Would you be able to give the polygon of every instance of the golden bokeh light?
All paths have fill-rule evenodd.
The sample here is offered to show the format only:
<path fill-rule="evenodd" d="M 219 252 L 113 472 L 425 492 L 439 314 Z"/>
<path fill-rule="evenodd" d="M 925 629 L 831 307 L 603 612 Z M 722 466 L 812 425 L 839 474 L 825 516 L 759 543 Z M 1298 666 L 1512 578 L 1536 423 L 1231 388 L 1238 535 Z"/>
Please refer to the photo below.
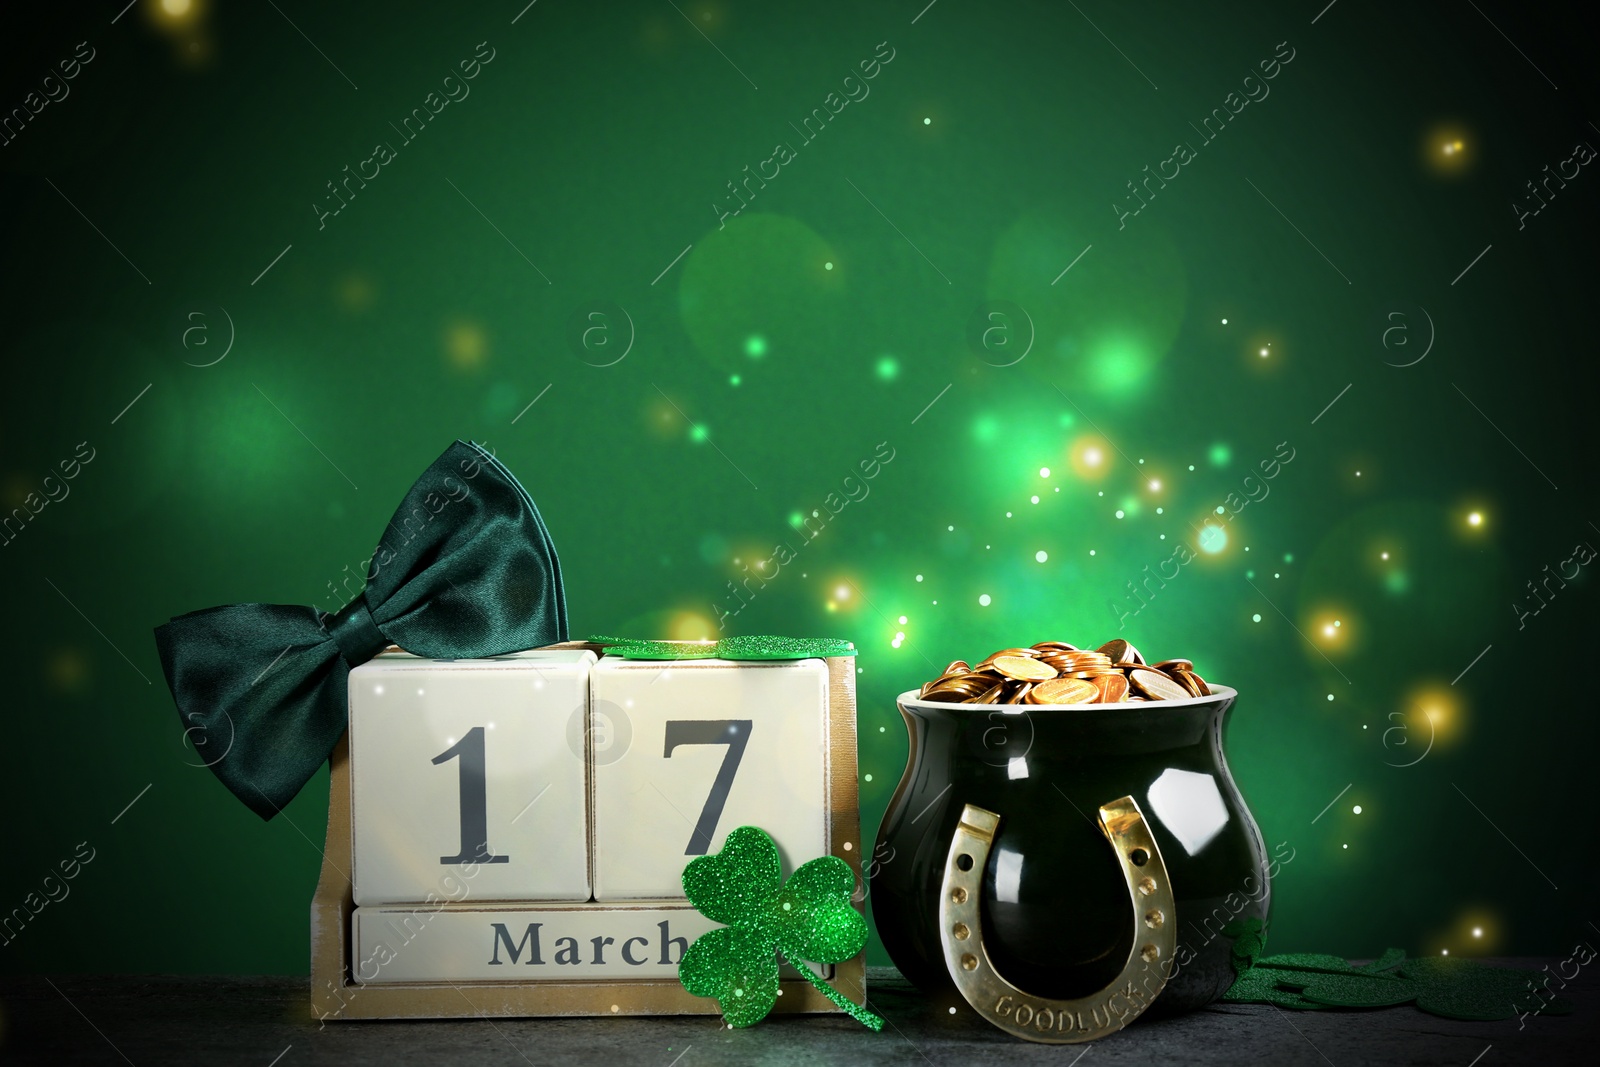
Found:
<path fill-rule="evenodd" d="M 46 663 L 46 673 L 52 686 L 56 691 L 67 694 L 80 694 L 89 687 L 90 668 L 87 656 L 80 650 L 73 648 L 63 648 L 51 654 Z"/>
<path fill-rule="evenodd" d="M 487 359 L 488 343 L 484 330 L 475 323 L 462 321 L 451 324 L 445 331 L 444 340 L 445 353 L 451 364 L 460 369 L 467 370 L 478 369 Z"/>
<path fill-rule="evenodd" d="M 1349 608 L 1344 606 L 1327 605 L 1316 610 L 1309 616 L 1309 626 L 1305 633 L 1324 654 L 1351 651 L 1357 642 L 1359 629 Z"/>
<path fill-rule="evenodd" d="M 1068 457 L 1071 468 L 1079 477 L 1094 480 L 1105 476 L 1110 470 L 1114 455 L 1113 449 L 1107 441 L 1097 435 L 1086 434 L 1075 439 L 1069 447 Z"/>
<path fill-rule="evenodd" d="M 1453 514 L 1453 521 L 1457 535 L 1470 541 L 1474 541 L 1488 534 L 1493 524 L 1493 514 L 1485 505 L 1481 497 L 1460 502 Z"/>
<path fill-rule="evenodd" d="M 1492 956 L 1505 944 L 1508 932 L 1505 924 L 1493 913 L 1482 907 L 1470 907 L 1452 919 L 1444 929 L 1432 935 L 1429 939 L 1441 955 L 1456 956 Z"/>
<path fill-rule="evenodd" d="M 693 610 L 686 609 L 675 612 L 668 621 L 666 639 L 680 641 L 705 641 L 714 640 L 716 635 L 716 624 L 705 615 Z"/>
<path fill-rule="evenodd" d="M 1425 747 L 1427 739 L 1431 737 L 1435 745 L 1448 744 L 1461 734 L 1464 723 L 1464 705 L 1458 691 L 1444 682 L 1428 682 L 1417 686 L 1405 694 L 1398 709 L 1404 718 L 1404 723 L 1416 743 Z"/>
<path fill-rule="evenodd" d="M 361 273 L 351 273 L 339 281 L 336 291 L 339 304 L 345 310 L 352 313 L 361 313 L 371 308 L 376 295 L 376 286 L 371 278 Z"/>
<path fill-rule="evenodd" d="M 1469 169 L 1475 160 L 1474 141 L 1463 127 L 1454 123 L 1442 123 L 1432 128 L 1424 135 L 1421 145 L 1421 152 L 1425 165 L 1433 172 L 1441 176 L 1451 176 L 1462 173 Z"/>

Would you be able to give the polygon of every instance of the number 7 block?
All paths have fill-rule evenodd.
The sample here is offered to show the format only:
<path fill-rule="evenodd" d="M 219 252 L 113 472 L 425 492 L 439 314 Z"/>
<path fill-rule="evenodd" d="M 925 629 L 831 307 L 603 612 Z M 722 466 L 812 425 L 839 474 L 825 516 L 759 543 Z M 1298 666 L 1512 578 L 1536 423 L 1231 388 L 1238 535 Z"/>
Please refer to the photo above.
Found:
<path fill-rule="evenodd" d="M 647 661 L 605 657 L 591 671 L 592 717 L 610 724 L 611 744 L 593 751 L 594 888 L 595 900 L 682 899 L 681 873 L 690 858 L 719 850 L 728 832 L 741 825 L 757 825 L 774 837 L 787 876 L 798 864 L 828 853 L 828 671 L 824 660 L 735 663 L 721 660 Z"/>

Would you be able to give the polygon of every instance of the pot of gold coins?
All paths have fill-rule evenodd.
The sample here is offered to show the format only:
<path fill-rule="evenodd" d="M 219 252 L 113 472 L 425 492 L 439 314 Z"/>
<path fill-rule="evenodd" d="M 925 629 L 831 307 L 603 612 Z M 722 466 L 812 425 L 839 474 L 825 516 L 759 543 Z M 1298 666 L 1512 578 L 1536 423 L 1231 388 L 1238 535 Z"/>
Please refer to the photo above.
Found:
<path fill-rule="evenodd" d="M 1087 1041 L 1115 1031 L 1150 1008 L 1162 1014 L 1190 1010 L 1218 999 L 1234 981 L 1231 950 L 1241 932 L 1261 932 L 1269 908 L 1268 880 L 1284 857 L 1271 861 L 1223 757 L 1221 731 L 1235 691 L 1206 683 L 1187 659 L 1150 662 L 1120 638 L 1091 651 L 1056 641 L 998 651 L 973 666 L 959 661 L 897 702 L 910 734 L 909 762 L 886 813 L 873 857 L 870 895 L 876 926 L 891 957 L 906 978 L 938 997 L 956 993 L 988 1021 L 1020 1038 L 1059 1043 Z"/>

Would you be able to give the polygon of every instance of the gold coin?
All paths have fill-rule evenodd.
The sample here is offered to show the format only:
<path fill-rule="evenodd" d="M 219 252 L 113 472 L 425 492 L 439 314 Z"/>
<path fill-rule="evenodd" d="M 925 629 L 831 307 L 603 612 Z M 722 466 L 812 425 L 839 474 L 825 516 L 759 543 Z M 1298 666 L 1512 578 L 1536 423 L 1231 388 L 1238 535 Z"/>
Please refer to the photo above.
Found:
<path fill-rule="evenodd" d="M 923 688 L 922 699 L 935 699 L 935 694 L 944 694 L 938 699 L 955 700 L 968 700 L 973 696 L 984 691 L 997 681 L 996 676 L 972 674 L 953 676 L 936 680 Z"/>
<path fill-rule="evenodd" d="M 1099 652 L 1105 655 L 1114 663 L 1124 663 L 1143 664 L 1145 660 L 1135 647 L 1125 640 L 1121 639 L 1113 639 L 1100 647 Z"/>
<path fill-rule="evenodd" d="M 1039 653 L 1031 649 L 1008 648 L 995 651 L 975 666 L 974 670 L 992 669 L 993 663 L 999 658 L 1012 656 L 1030 659 L 1038 658 Z"/>
<path fill-rule="evenodd" d="M 1096 677 L 1092 682 L 1097 688 L 1098 693 L 1095 703 L 1115 703 L 1122 702 L 1127 697 L 1129 690 L 1129 685 L 1126 678 L 1120 672 Z"/>
<path fill-rule="evenodd" d="M 1146 667 L 1136 667 L 1128 671 L 1128 678 L 1132 686 L 1153 700 L 1177 700 L 1188 699 L 1190 694 L 1182 685 L 1160 672 Z"/>
<path fill-rule="evenodd" d="M 1207 695 L 1200 687 L 1193 674 L 1189 671 L 1177 669 L 1171 669 L 1164 672 L 1186 689 L 1191 697 L 1201 697 Z"/>
<path fill-rule="evenodd" d="M 1088 703 L 1095 700 L 1100 692 L 1094 683 L 1080 679 L 1056 679 L 1042 682 L 1033 687 L 1028 696 L 1028 702 L 1038 704 L 1073 704 Z"/>
<path fill-rule="evenodd" d="M 937 678 L 924 683 L 918 690 L 920 699 L 946 703 L 1016 704 L 1125 703 L 1202 698 L 1213 692 L 1188 659 L 1173 658 L 1148 666 L 1141 652 L 1125 639 L 1115 638 L 1096 649 L 1081 649 L 1065 641 L 1045 640 L 1026 648 L 1015 647 L 996 650 L 974 666 L 963 660 L 952 661 Z"/>
<path fill-rule="evenodd" d="M 960 689 L 976 683 L 966 681 L 971 675 L 955 675 L 953 676 L 942 676 L 927 684 L 925 689 L 929 691 Z"/>
<path fill-rule="evenodd" d="M 1112 667 L 1099 667 L 1076 670 L 1062 671 L 1059 676 L 1065 678 L 1091 680 L 1099 677 L 1114 676 L 1122 677 L 1121 672 Z"/>
<path fill-rule="evenodd" d="M 988 704 L 1000 702 L 1000 698 L 1005 694 L 1006 686 L 1004 682 L 996 684 L 965 702 L 969 703 Z"/>
<path fill-rule="evenodd" d="M 1002 656 L 995 659 L 992 665 L 994 670 L 1006 677 L 1021 681 L 1042 681 L 1054 678 L 1058 672 L 1052 667 L 1036 659 L 1018 656 Z"/>
<path fill-rule="evenodd" d="M 1079 669 L 1090 665 L 1111 666 L 1111 660 L 1099 652 L 1072 651 L 1062 651 L 1042 654 L 1039 659 L 1059 669 Z"/>

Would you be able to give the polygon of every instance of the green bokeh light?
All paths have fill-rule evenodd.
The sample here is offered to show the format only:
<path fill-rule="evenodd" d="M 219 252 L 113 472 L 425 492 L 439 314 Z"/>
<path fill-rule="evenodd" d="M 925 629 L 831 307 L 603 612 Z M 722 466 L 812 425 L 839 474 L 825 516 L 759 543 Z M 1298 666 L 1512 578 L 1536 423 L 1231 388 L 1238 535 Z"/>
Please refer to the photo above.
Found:
<path fill-rule="evenodd" d="M 1129 338 L 1111 335 L 1093 348 L 1084 364 L 1091 384 L 1103 396 L 1121 398 L 1134 396 L 1140 391 L 1156 361 L 1136 342 Z"/>
<path fill-rule="evenodd" d="M 898 377 L 900 369 L 898 361 L 891 356 L 884 356 L 877 361 L 875 372 L 878 378 L 885 381 L 891 381 Z"/>
<path fill-rule="evenodd" d="M 1025 310 L 1035 332 L 1033 352 L 1017 366 L 1024 375 L 1050 380 L 1065 371 L 1087 386 L 1087 392 L 1112 400 L 1127 400 L 1140 395 L 1177 339 L 1183 322 L 1188 296 L 1188 275 L 1177 247 L 1159 223 L 1126 228 L 1114 241 L 1096 241 L 1082 220 L 1051 211 L 1026 213 L 996 237 L 986 292 L 992 300 L 1012 301 Z M 1086 257 L 1063 276 L 1063 270 L 1081 251 Z M 1053 289 L 1051 279 L 1061 280 Z"/>
<path fill-rule="evenodd" d="M 841 271 L 818 271 L 817 264 L 834 258 L 829 244 L 804 222 L 782 215 L 754 211 L 729 220 L 724 228 L 711 230 L 684 259 L 679 287 L 679 305 L 684 327 L 699 352 L 711 363 L 730 373 L 771 356 L 847 350 L 851 345 L 844 332 L 851 321 L 845 312 L 846 283 Z"/>
<path fill-rule="evenodd" d="M 1213 444 L 1209 450 L 1208 457 L 1213 466 L 1224 467 L 1230 463 L 1232 455 L 1230 446 L 1222 441 Z"/>
<path fill-rule="evenodd" d="M 722 562 L 727 558 L 729 550 L 728 542 L 720 535 L 715 533 L 707 533 L 700 540 L 698 547 L 698 553 L 702 561 L 708 564 L 717 564 Z"/>

